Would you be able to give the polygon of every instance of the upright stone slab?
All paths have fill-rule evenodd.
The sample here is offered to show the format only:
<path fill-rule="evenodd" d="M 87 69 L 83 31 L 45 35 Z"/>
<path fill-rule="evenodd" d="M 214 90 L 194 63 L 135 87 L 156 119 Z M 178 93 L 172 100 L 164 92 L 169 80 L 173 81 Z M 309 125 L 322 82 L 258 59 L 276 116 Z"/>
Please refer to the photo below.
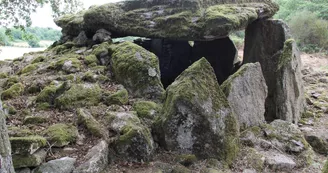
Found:
<path fill-rule="evenodd" d="M 265 101 L 268 92 L 264 77 L 263 76 L 260 64 L 258 63 L 249 63 L 244 65 L 235 73 L 226 80 L 221 86 L 222 89 L 226 96 L 238 119 L 241 130 L 252 126 L 258 126 L 265 122 L 264 114 L 265 112 Z"/>
<path fill-rule="evenodd" d="M 114 74 L 116 79 L 132 94 L 136 97 L 157 98 L 161 98 L 164 91 L 163 86 L 160 80 L 160 74 L 158 58 L 152 53 L 137 45 L 130 42 L 123 42 L 110 48 L 111 54 L 111 63 Z"/>
<path fill-rule="evenodd" d="M 244 63 L 260 62 L 263 73 L 268 89 L 268 96 L 265 103 L 266 110 L 265 117 L 267 121 L 272 121 L 275 119 L 281 119 L 296 123 L 297 123 L 303 110 L 303 98 L 302 94 L 303 88 L 300 74 L 301 64 L 299 55 L 295 45 L 284 48 L 284 44 L 290 37 L 288 26 L 283 22 L 279 20 L 267 19 L 269 20 L 258 20 L 249 25 L 246 30 L 244 57 Z M 285 52 L 293 52 L 291 53 L 282 53 Z M 282 64 L 290 64 L 288 65 L 280 65 Z M 281 93 L 283 96 L 279 96 Z"/>
<path fill-rule="evenodd" d="M 163 108 L 163 114 L 161 122 L 164 145 L 168 150 L 176 151 L 182 154 L 194 154 L 200 158 L 217 158 L 230 164 L 235 157 L 238 150 L 238 141 L 239 131 L 236 118 L 232 111 L 224 94 L 221 90 L 216 79 L 214 71 L 209 62 L 204 57 L 186 69 L 167 89 L 166 98 Z"/>
<path fill-rule="evenodd" d="M 8 133 L 5 121 L 5 116 L 4 109 L 3 111 L 1 100 L 0 103 L 0 172 L 3 173 L 14 173 L 14 171 L 11 154 L 11 150 Z"/>

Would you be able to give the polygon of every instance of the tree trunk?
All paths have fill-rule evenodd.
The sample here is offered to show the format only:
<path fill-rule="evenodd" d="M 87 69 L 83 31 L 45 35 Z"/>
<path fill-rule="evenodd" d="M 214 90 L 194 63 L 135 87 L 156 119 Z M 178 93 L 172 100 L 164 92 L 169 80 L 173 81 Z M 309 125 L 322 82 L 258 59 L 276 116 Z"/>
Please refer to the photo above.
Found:
<path fill-rule="evenodd" d="M 5 113 L 2 107 L 2 104 L 0 100 L 0 173 L 14 173 L 14 170 L 12 162 L 11 151 L 10 143 L 5 121 Z"/>

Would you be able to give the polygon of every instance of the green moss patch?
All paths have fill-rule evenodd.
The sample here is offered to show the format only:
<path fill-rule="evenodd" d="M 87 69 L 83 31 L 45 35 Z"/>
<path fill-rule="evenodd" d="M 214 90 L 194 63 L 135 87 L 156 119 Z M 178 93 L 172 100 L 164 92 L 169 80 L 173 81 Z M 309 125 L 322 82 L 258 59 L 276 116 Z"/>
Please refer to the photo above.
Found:
<path fill-rule="evenodd" d="M 111 47 L 112 55 L 112 66 L 113 70 L 116 80 L 120 82 L 129 92 L 135 96 L 140 97 L 158 98 L 162 97 L 164 90 L 160 80 L 159 62 L 157 57 L 152 53 L 137 45 L 130 42 L 124 42 Z"/>
<path fill-rule="evenodd" d="M 38 67 L 38 65 L 36 64 L 31 64 L 29 65 L 28 65 L 22 69 L 19 73 L 20 74 L 24 74 L 29 73 L 37 69 Z"/>
<path fill-rule="evenodd" d="M 106 130 L 92 115 L 88 112 L 82 109 L 78 109 L 77 111 L 78 117 L 78 123 L 79 125 L 83 125 L 92 135 L 99 137 L 108 138 L 106 131 Z"/>
<path fill-rule="evenodd" d="M 160 107 L 157 103 L 150 101 L 138 101 L 133 104 L 133 110 L 136 111 L 139 118 L 143 118 L 154 119 L 156 115 L 160 112 Z"/>
<path fill-rule="evenodd" d="M 120 90 L 114 93 L 105 93 L 103 97 L 102 95 L 103 102 L 107 105 L 111 105 L 114 104 L 119 105 L 123 105 L 127 104 L 129 100 L 128 99 L 128 93 L 126 89 L 121 89 L 123 90 Z"/>
<path fill-rule="evenodd" d="M 47 136 L 49 142 L 55 146 L 60 147 L 66 146 L 67 145 L 71 143 L 75 143 L 77 139 L 78 135 L 78 131 L 76 127 L 72 125 L 64 124 L 56 124 L 51 126 L 45 131 L 45 135 Z"/>
<path fill-rule="evenodd" d="M 75 84 L 67 91 L 66 91 L 61 95 L 55 99 L 55 106 L 62 109 L 71 109 L 79 107 L 88 106 L 93 106 L 98 105 L 101 99 L 102 90 L 98 84 Z"/>
<path fill-rule="evenodd" d="M 23 93 L 24 89 L 24 85 L 21 83 L 17 83 L 13 85 L 8 89 L 6 90 L 1 93 L 1 98 L 4 100 L 11 99 L 21 95 Z"/>
<path fill-rule="evenodd" d="M 98 60 L 96 56 L 96 55 L 91 54 L 91 55 L 86 56 L 84 59 L 85 64 L 89 65 L 93 63 L 94 63 L 98 64 Z"/>
<path fill-rule="evenodd" d="M 8 73 L 0 73 L 0 79 L 3 79 L 8 78 Z"/>
<path fill-rule="evenodd" d="M 41 124 L 47 122 L 48 120 L 47 118 L 39 116 L 27 116 L 24 118 L 24 122 L 22 123 L 27 124 Z"/>
<path fill-rule="evenodd" d="M 11 144 L 12 152 L 12 153 L 16 154 L 20 154 L 22 155 L 27 154 L 31 154 L 33 153 L 40 148 L 46 146 L 47 142 L 45 138 L 38 136 L 29 136 L 27 137 L 12 137 L 9 139 Z"/>

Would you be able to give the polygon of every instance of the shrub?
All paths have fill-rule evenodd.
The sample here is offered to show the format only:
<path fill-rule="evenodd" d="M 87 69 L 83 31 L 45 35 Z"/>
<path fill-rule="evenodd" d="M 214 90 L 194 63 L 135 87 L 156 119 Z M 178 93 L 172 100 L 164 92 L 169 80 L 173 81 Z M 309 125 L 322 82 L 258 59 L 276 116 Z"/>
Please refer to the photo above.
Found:
<path fill-rule="evenodd" d="M 321 51 L 324 49 L 328 49 L 328 21 L 324 20 L 318 18 L 316 14 L 308 11 L 303 11 L 296 13 L 291 19 L 289 23 L 289 24 L 294 37 L 298 40 L 298 44 L 299 44 L 302 50 L 309 52 L 316 52 Z"/>

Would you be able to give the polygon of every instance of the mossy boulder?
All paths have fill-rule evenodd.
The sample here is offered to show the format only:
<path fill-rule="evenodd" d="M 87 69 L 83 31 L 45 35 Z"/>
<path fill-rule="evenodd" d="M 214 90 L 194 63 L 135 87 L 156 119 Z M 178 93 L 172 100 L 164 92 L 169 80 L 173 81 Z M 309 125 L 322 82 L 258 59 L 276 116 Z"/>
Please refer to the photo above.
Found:
<path fill-rule="evenodd" d="M 88 106 L 94 106 L 98 104 L 100 102 L 102 90 L 98 84 L 73 84 L 71 88 L 55 99 L 55 106 L 62 109 L 71 109 L 79 107 Z"/>
<path fill-rule="evenodd" d="M 318 132 L 316 133 L 312 132 L 309 132 L 305 133 L 305 138 L 308 143 L 312 146 L 313 150 L 317 152 L 318 153 L 328 156 L 328 138 L 325 132 Z"/>
<path fill-rule="evenodd" d="M 44 138 L 40 136 L 29 136 L 25 137 L 12 137 L 9 139 L 11 144 L 12 152 L 13 154 L 26 155 L 32 154 L 38 150 L 38 149 L 47 145 L 47 140 Z"/>
<path fill-rule="evenodd" d="M 211 40 L 227 36 L 230 32 L 243 29 L 250 23 L 258 19 L 271 17 L 279 10 L 278 5 L 269 0 L 264 1 L 256 0 L 246 1 L 242 0 L 236 1 L 229 0 L 219 1 L 208 1 L 204 2 L 200 0 L 190 0 L 169 2 L 163 1 L 138 1 L 134 0 L 121 3 L 110 3 L 99 6 L 94 6 L 85 11 L 82 21 L 72 27 L 72 20 L 79 18 L 80 14 L 74 16 L 70 15 L 61 17 L 57 23 L 61 27 L 63 27 L 64 33 L 73 32 L 84 22 L 83 29 L 91 33 L 95 33 L 100 29 L 106 29 L 112 33 L 111 37 L 126 36 L 132 35 L 153 38 L 163 38 L 183 40 Z"/>
<path fill-rule="evenodd" d="M 62 32 L 69 35 L 73 36 L 77 36 L 82 30 L 84 22 L 83 20 L 83 16 L 85 12 L 86 11 L 81 11 L 76 14 L 75 15 L 71 14 L 63 16 L 55 20 L 55 23 L 59 26 L 63 28 Z"/>
<path fill-rule="evenodd" d="M 11 137 L 20 137 L 33 136 L 34 134 L 31 130 L 21 127 L 9 126 L 8 129 L 8 135 Z"/>
<path fill-rule="evenodd" d="M 37 69 L 38 68 L 38 64 L 30 64 L 26 66 L 22 69 L 21 70 L 19 73 L 20 74 L 24 74 L 29 73 Z"/>
<path fill-rule="evenodd" d="M 182 154 L 194 154 L 199 158 L 216 158 L 230 165 L 238 153 L 239 147 L 239 129 L 237 120 L 230 107 L 226 97 L 220 88 L 215 76 L 214 70 L 206 59 L 202 58 L 194 63 L 181 74 L 167 89 L 165 102 L 163 106 L 161 122 L 162 128 L 162 141 L 168 150 L 176 151 Z"/>
<path fill-rule="evenodd" d="M 133 110 L 136 111 L 139 118 L 155 119 L 157 115 L 159 115 L 161 110 L 161 106 L 158 104 L 154 102 L 150 101 L 138 101 L 133 104 Z"/>
<path fill-rule="evenodd" d="M 46 129 L 44 133 L 50 143 L 57 147 L 62 147 L 67 145 L 71 143 L 75 143 L 77 139 L 78 135 L 78 131 L 76 127 L 73 125 L 65 124 L 61 124 L 61 123 L 59 124 L 55 124 Z"/>
<path fill-rule="evenodd" d="M 265 111 L 265 102 L 268 93 L 266 83 L 262 73 L 261 67 L 259 63 L 249 63 L 242 66 L 237 72 L 232 75 L 220 86 L 227 98 L 238 119 L 241 130 L 245 129 L 252 126 L 258 126 L 265 123 L 265 119 L 264 115 Z"/>
<path fill-rule="evenodd" d="M 21 83 L 17 83 L 13 85 L 9 88 L 10 89 L 4 90 L 1 94 L 1 98 L 4 100 L 11 99 L 21 95 L 23 93 L 24 89 L 24 85 Z"/>
<path fill-rule="evenodd" d="M 159 63 L 158 58 L 152 53 L 137 45 L 130 42 L 124 42 L 117 45 L 111 47 L 112 57 L 111 61 L 114 74 L 117 81 L 124 85 L 124 87 L 128 90 L 130 94 L 137 97 L 156 98 L 162 97 L 164 90 L 160 80 L 160 76 Z"/>
<path fill-rule="evenodd" d="M 31 63 L 32 64 L 43 62 L 47 60 L 47 57 L 43 56 L 39 56 L 35 58 L 34 58 Z"/>
<path fill-rule="evenodd" d="M 12 157 L 13 165 L 15 169 L 21 168 L 32 167 L 36 167 L 42 164 L 45 158 L 46 158 L 47 152 L 45 150 L 41 149 L 36 152 L 30 155 L 13 155 Z"/>
<path fill-rule="evenodd" d="M 97 55 L 92 54 L 91 55 L 85 56 L 84 60 L 85 64 L 89 65 L 93 63 L 94 63 L 98 64 L 98 60 L 96 56 Z"/>
<path fill-rule="evenodd" d="M 78 119 L 78 123 L 79 125 L 83 125 L 90 133 L 91 134 L 97 137 L 101 137 L 105 139 L 106 139 L 109 137 L 108 132 L 107 132 L 105 127 L 98 122 L 90 113 L 85 110 L 80 108 L 80 109 L 77 110 Z"/>
<path fill-rule="evenodd" d="M 65 57 L 62 57 L 55 63 L 54 68 L 62 70 L 66 72 L 67 73 L 74 73 L 81 70 L 82 63 L 81 62 L 76 55 L 65 55 Z"/>
<path fill-rule="evenodd" d="M 46 122 L 49 120 L 45 117 L 39 116 L 26 116 L 24 119 L 23 125 L 24 124 L 41 124 Z"/>
<path fill-rule="evenodd" d="M 64 91 L 69 89 L 70 88 L 70 84 L 67 82 L 62 83 L 64 84 L 54 85 L 56 84 L 51 84 L 47 86 L 38 94 L 36 98 L 36 102 L 42 104 L 48 104 L 49 106 L 54 104 L 54 101 L 56 97 L 57 97 L 64 92 Z"/>
<path fill-rule="evenodd" d="M 123 89 L 119 90 L 114 93 L 106 93 L 102 96 L 103 102 L 107 105 L 112 105 L 114 104 L 119 105 L 123 105 L 127 104 L 129 100 L 128 95 L 128 91 L 126 89 Z"/>
<path fill-rule="evenodd" d="M 107 112 L 107 116 L 109 123 L 110 128 L 120 133 L 118 138 L 114 144 L 114 150 L 120 159 L 124 159 L 126 161 L 132 161 L 136 162 L 145 161 L 149 161 L 151 158 L 154 151 L 154 142 L 149 129 L 143 125 L 139 119 L 134 112 Z"/>
<path fill-rule="evenodd" d="M 98 82 L 103 83 L 109 80 L 109 78 L 101 74 L 100 75 L 96 74 L 91 71 L 87 71 L 82 78 L 82 80 L 89 82 Z"/>

